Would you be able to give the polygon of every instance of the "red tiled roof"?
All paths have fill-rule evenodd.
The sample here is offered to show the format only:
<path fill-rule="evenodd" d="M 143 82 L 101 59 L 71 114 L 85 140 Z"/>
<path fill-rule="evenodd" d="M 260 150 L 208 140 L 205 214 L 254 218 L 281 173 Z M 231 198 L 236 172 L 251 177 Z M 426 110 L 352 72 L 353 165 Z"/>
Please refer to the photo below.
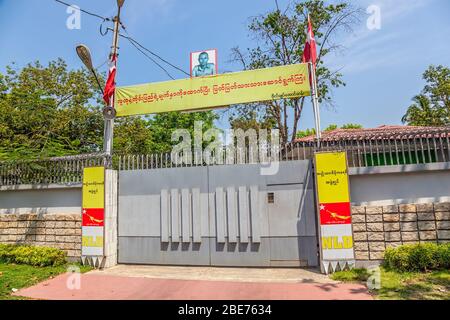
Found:
<path fill-rule="evenodd" d="M 402 136 L 402 137 L 409 136 L 426 136 L 435 135 L 446 133 L 446 135 L 450 136 L 450 127 L 434 127 L 412 126 L 390 125 L 382 125 L 376 128 L 358 129 L 337 129 L 330 131 L 322 131 L 322 141 L 341 140 L 353 140 L 377 138 L 381 138 L 381 137 L 393 139 Z M 305 137 L 296 139 L 295 142 L 311 142 L 315 140 L 315 135 Z"/>

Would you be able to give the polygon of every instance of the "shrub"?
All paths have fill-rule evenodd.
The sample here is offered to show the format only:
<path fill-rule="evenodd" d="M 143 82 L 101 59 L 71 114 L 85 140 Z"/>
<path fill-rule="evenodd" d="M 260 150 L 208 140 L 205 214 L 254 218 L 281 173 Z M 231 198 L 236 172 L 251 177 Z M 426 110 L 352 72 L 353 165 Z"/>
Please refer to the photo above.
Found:
<path fill-rule="evenodd" d="M 446 243 L 439 246 L 437 252 L 436 251 L 438 261 L 440 266 L 445 269 L 450 269 L 450 243 Z"/>
<path fill-rule="evenodd" d="M 401 272 L 414 271 L 422 271 L 446 269 L 450 269 L 450 244 L 445 244 L 426 243 L 422 244 L 404 245 L 395 248 L 389 248 L 385 251 L 384 262 L 385 267 Z"/>
<path fill-rule="evenodd" d="M 62 265 L 66 263 L 66 253 L 60 249 L 45 247 L 39 247 L 24 245 L 20 245 L 0 244 L 0 262 L 8 263 L 25 264 L 35 266 L 57 266 Z"/>

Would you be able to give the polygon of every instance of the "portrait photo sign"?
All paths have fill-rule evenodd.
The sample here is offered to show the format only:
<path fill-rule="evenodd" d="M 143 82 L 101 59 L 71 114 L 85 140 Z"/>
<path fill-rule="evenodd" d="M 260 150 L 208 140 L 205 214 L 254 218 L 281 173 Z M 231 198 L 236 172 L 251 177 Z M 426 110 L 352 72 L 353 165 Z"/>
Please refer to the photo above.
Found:
<path fill-rule="evenodd" d="M 198 51 L 190 53 L 190 73 L 191 77 L 209 76 L 218 74 L 217 49 L 210 49 L 208 50 Z"/>
<path fill-rule="evenodd" d="M 118 117 L 133 115 L 151 114 L 175 111 L 190 111 L 225 107 L 236 104 L 309 96 L 311 92 L 309 81 L 308 64 L 294 64 L 290 65 L 223 74 L 214 76 L 196 77 L 185 79 L 123 87 L 117 87 L 116 92 L 115 107 Z"/>
<path fill-rule="evenodd" d="M 339 267 L 341 270 L 347 267 L 353 267 L 355 260 L 354 256 L 350 194 L 346 152 L 317 152 L 314 157 L 316 174 L 316 182 L 320 228 L 321 266 L 323 272 L 328 273 L 330 269 L 334 271 Z"/>

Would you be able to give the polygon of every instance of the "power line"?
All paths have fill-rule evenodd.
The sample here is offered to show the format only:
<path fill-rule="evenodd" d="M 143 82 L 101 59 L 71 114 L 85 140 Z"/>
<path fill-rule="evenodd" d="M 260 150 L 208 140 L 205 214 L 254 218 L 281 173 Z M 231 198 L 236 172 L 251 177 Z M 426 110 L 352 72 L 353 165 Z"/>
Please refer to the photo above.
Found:
<path fill-rule="evenodd" d="M 103 63 L 96 67 L 93 68 L 96 70 L 98 70 L 99 69 L 109 62 L 111 61 L 108 59 L 103 62 Z"/>
<path fill-rule="evenodd" d="M 103 20 L 104 21 L 111 21 L 111 19 L 110 18 L 106 18 L 97 14 L 90 12 L 80 8 L 80 11 L 87 14 L 98 18 Z M 73 9 L 73 5 L 71 5 L 67 3 L 60 0 L 54 0 L 57 2 L 68 7 L 72 7 Z"/>
<path fill-rule="evenodd" d="M 163 58 L 149 49 L 145 47 L 136 40 L 131 37 L 128 32 L 124 25 L 120 23 L 122 28 L 128 36 L 119 33 L 119 36 L 127 40 L 138 50 L 153 62 L 158 65 L 161 69 L 163 69 L 168 76 L 173 79 L 174 79 L 166 69 L 165 69 L 158 63 L 152 58 L 146 54 L 143 50 L 144 50 L 151 54 L 162 61 L 175 69 L 176 69 L 189 76 L 191 75 L 179 67 L 176 66 Z M 106 28 L 106 32 L 102 32 L 102 29 L 100 29 L 100 33 L 103 37 L 104 36 L 109 32 L 107 31 L 114 31 L 110 28 Z"/>
<path fill-rule="evenodd" d="M 134 43 L 129 37 L 125 37 L 136 49 L 149 59 L 165 72 L 172 80 L 175 80 L 175 78 L 161 65 L 154 59 L 151 57 Z"/>
<path fill-rule="evenodd" d="M 156 57 L 165 63 L 174 68 L 189 76 L 191 75 L 179 67 L 176 66 L 171 63 L 152 51 L 145 47 L 137 41 L 131 37 L 122 35 L 120 34 L 121 37 L 125 38 L 131 42 L 138 46 L 142 49 L 146 51 L 152 55 Z"/>
<path fill-rule="evenodd" d="M 146 51 L 155 57 L 159 59 L 168 65 L 174 68 L 189 76 L 190 74 L 166 60 L 159 55 L 150 50 L 134 39 L 132 37 L 119 34 L 122 37 L 126 39 L 140 52 L 154 63 L 160 68 L 172 79 L 174 79 L 170 73 L 160 64 L 146 53 L 143 51 Z M 98 18 L 104 21 L 102 22 L 109 21 L 113 21 L 109 18 L 106 18 L 97 14 L 90 12 L 80 8 L 80 11 L 87 14 Z M 106 32 L 103 32 L 103 22 L 100 26 L 100 34 L 104 37 L 107 33 L 111 29 L 107 27 Z M 68 7 L 73 7 L 73 6 L 63 1 L 59 0 L 54 0 L 57 2 Z M 123 29 L 128 35 L 128 33 L 124 25 L 121 23 Z"/>

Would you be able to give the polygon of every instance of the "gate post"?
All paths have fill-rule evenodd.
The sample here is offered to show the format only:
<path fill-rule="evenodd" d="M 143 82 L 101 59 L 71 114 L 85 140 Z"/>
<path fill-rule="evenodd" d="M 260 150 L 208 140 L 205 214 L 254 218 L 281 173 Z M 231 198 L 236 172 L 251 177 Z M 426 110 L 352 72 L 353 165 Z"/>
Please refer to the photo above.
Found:
<path fill-rule="evenodd" d="M 117 221 L 118 217 L 118 171 L 111 169 L 105 169 L 105 224 L 104 237 L 105 235 L 104 244 L 104 258 L 100 268 L 108 268 L 117 265 L 117 261 L 118 239 L 117 234 L 118 225 Z"/>

